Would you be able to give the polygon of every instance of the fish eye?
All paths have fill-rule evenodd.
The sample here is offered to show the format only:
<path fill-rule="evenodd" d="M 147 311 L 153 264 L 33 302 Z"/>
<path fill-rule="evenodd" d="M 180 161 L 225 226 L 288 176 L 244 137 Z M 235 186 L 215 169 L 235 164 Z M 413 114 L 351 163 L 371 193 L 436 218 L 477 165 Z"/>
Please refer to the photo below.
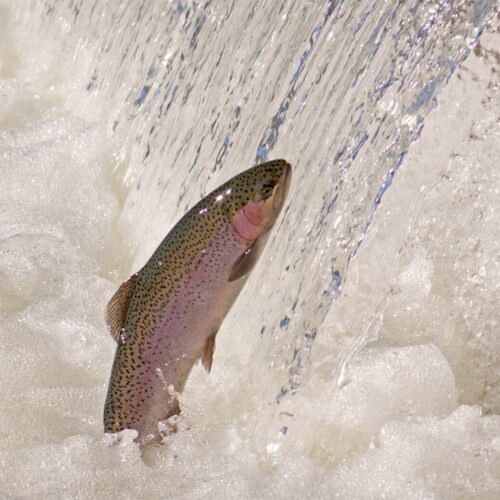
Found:
<path fill-rule="evenodd" d="M 271 181 L 266 181 L 262 183 L 261 188 L 261 194 L 262 194 L 264 198 L 268 198 L 272 193 L 273 190 L 275 186 L 275 182 Z"/>

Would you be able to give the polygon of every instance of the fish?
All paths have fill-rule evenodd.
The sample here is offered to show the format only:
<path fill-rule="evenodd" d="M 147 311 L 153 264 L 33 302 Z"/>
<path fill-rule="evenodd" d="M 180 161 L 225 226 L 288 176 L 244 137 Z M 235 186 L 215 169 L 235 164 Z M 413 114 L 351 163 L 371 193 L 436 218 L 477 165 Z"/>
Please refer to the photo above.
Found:
<path fill-rule="evenodd" d="M 136 440 L 141 444 L 161 442 L 162 437 L 157 424 L 181 412 L 178 396 L 183 390 L 194 365 L 199 359 L 207 372 L 211 370 L 217 333 L 222 322 L 240 292 L 260 254 L 285 202 L 291 181 L 291 165 L 280 158 L 260 164 L 240 173 L 206 196 L 188 211 L 170 231 L 141 270 L 135 273 L 122 284 L 106 306 L 106 324 L 117 345 L 104 410 L 104 429 L 106 433 L 116 433 L 126 429 L 135 429 L 138 434 Z"/>

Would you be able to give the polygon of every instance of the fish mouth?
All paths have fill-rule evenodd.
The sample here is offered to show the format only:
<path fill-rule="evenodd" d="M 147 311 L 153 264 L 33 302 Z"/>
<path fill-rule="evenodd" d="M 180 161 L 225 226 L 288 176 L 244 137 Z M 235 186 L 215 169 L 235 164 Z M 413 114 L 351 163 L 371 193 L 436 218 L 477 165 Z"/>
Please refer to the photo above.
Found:
<path fill-rule="evenodd" d="M 276 212 L 277 216 L 282 207 L 288 194 L 291 182 L 292 173 L 292 169 L 290 164 L 284 161 L 285 165 L 281 177 L 275 189 L 273 197 L 273 212 Z"/>

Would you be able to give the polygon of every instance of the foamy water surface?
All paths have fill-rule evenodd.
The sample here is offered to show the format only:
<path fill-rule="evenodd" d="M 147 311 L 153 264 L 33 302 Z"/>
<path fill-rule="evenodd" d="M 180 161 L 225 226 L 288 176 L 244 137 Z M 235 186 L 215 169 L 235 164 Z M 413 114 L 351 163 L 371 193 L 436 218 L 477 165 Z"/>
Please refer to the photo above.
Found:
<path fill-rule="evenodd" d="M 192 498 L 495 499 L 500 497 L 500 225 L 500 102 L 498 5 L 489 1 L 225 2 L 73 2 L 0 0 L 0 494 L 8 498 Z M 104 306 L 122 280 L 141 266 L 175 222 L 197 200 L 231 176 L 261 160 L 285 157 L 295 168 L 290 199 L 258 265 L 219 333 L 211 375 L 196 365 L 184 394 L 178 432 L 141 456 L 132 431 L 103 435 L 102 412 L 115 346 L 103 321 Z"/>

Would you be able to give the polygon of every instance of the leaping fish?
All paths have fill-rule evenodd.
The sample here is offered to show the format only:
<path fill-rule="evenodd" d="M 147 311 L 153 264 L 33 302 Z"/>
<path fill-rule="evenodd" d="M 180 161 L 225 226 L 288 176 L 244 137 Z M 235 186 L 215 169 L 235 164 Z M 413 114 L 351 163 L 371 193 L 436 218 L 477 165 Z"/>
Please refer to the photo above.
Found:
<path fill-rule="evenodd" d="M 108 303 L 106 311 L 106 323 L 117 345 L 104 411 L 104 432 L 118 432 L 124 429 L 137 429 L 139 443 L 159 440 L 158 422 L 181 412 L 176 393 L 181 393 L 193 366 L 199 358 L 208 372 L 211 368 L 216 335 L 223 320 L 247 279 L 285 202 L 291 178 L 291 167 L 285 160 L 275 160 L 258 165 L 237 175 L 204 198 L 186 213 L 165 238 L 143 268 L 123 283 Z"/>

